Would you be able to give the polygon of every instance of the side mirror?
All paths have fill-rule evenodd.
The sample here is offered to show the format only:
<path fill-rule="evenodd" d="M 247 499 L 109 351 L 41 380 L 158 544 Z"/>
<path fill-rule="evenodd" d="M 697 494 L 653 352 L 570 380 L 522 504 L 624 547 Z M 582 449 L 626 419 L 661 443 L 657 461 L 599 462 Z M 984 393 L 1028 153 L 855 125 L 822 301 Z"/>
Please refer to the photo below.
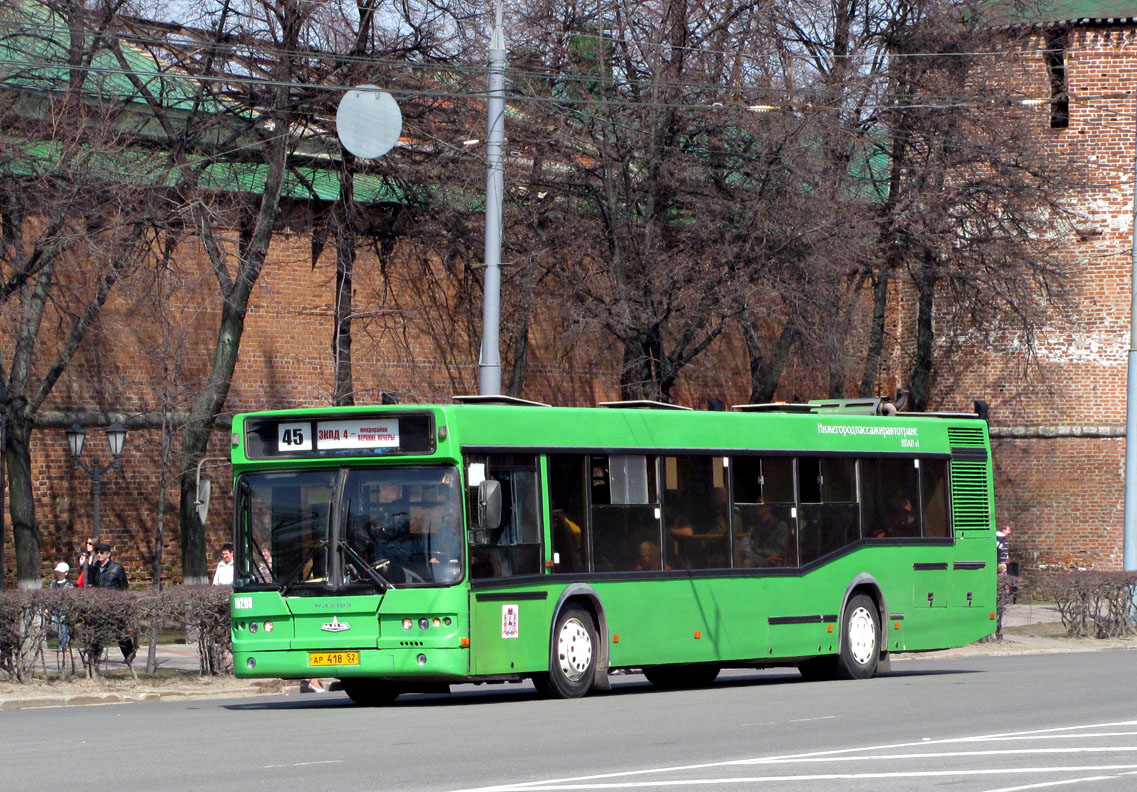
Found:
<path fill-rule="evenodd" d="M 210 503 L 211 491 L 211 483 L 209 479 L 200 479 L 197 484 L 197 497 L 194 503 L 200 521 L 203 527 L 206 521 Z"/>
<path fill-rule="evenodd" d="M 490 479 L 481 481 L 478 486 L 478 527 L 483 530 L 491 530 L 500 527 L 502 510 L 500 482 Z"/>

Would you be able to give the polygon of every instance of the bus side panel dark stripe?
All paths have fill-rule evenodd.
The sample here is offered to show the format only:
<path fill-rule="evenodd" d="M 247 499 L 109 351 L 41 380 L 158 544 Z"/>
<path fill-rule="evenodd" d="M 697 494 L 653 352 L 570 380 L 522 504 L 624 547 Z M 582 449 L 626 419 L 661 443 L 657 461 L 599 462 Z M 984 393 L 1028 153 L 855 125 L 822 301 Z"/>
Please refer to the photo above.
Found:
<path fill-rule="evenodd" d="M 813 624 L 825 623 L 826 618 L 821 615 L 810 615 L 806 616 L 795 616 L 773 617 L 768 617 L 768 625 Z M 836 621 L 836 617 L 832 617 L 830 621 Z"/>
<path fill-rule="evenodd" d="M 983 569 L 987 566 L 985 561 L 955 561 L 952 567 L 957 570 L 974 570 Z"/>
<path fill-rule="evenodd" d="M 524 591 L 509 593 L 493 592 L 477 593 L 475 596 L 477 601 L 482 602 L 507 601 L 532 600 L 543 600 L 548 598 L 548 591 Z"/>
<path fill-rule="evenodd" d="M 958 461 L 965 461 L 986 462 L 988 459 L 988 454 L 986 448 L 973 448 L 951 447 L 951 459 Z"/>
<path fill-rule="evenodd" d="M 913 563 L 913 569 L 917 571 L 925 571 L 948 570 L 948 562 L 922 563 Z"/>

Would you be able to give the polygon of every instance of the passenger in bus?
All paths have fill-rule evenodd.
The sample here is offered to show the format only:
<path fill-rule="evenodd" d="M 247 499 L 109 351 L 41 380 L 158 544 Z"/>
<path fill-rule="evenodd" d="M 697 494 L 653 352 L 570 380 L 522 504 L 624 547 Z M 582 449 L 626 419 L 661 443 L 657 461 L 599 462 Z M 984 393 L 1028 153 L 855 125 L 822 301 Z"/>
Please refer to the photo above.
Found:
<path fill-rule="evenodd" d="M 920 535 L 918 516 L 913 505 L 913 499 L 906 497 L 899 501 L 899 506 L 895 511 L 896 516 L 891 535 L 895 536 L 912 537 Z"/>
<path fill-rule="evenodd" d="M 639 549 L 639 560 L 635 567 L 635 571 L 660 571 L 663 567 L 662 562 L 662 558 L 659 546 L 655 542 L 649 541 L 640 542 Z"/>
<path fill-rule="evenodd" d="M 761 504 L 757 511 L 757 518 L 740 544 L 743 566 L 756 567 L 782 566 L 787 563 L 790 532 L 787 522 L 779 516 L 769 504 Z"/>

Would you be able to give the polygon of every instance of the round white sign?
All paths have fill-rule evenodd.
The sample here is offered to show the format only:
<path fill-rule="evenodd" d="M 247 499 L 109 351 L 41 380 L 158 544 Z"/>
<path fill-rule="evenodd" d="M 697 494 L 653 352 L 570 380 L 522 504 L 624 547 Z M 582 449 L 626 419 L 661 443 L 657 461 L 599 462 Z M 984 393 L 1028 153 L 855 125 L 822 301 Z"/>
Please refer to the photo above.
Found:
<path fill-rule="evenodd" d="M 366 159 L 377 158 L 388 152 L 397 143 L 401 133 L 402 121 L 401 111 L 393 97 L 376 86 L 362 85 L 346 92 L 340 101 L 336 116 L 337 133 L 342 145 L 355 156 Z"/>

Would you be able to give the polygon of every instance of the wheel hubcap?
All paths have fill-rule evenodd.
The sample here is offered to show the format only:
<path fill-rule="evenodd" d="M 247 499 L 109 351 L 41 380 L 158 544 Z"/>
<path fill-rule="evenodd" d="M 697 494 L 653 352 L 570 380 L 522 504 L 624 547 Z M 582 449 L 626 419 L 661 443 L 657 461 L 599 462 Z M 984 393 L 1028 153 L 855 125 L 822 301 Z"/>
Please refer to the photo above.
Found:
<path fill-rule="evenodd" d="M 591 664 L 592 652 L 592 644 L 589 632 L 577 618 L 570 618 L 563 623 L 560 629 L 557 640 L 557 656 L 560 670 L 565 677 L 572 681 L 577 681 L 582 678 Z"/>
<path fill-rule="evenodd" d="M 868 610 L 863 607 L 858 607 L 850 616 L 848 628 L 849 649 L 853 659 L 857 664 L 862 665 L 868 664 L 871 660 L 875 651 L 876 633 L 874 621 Z"/>

